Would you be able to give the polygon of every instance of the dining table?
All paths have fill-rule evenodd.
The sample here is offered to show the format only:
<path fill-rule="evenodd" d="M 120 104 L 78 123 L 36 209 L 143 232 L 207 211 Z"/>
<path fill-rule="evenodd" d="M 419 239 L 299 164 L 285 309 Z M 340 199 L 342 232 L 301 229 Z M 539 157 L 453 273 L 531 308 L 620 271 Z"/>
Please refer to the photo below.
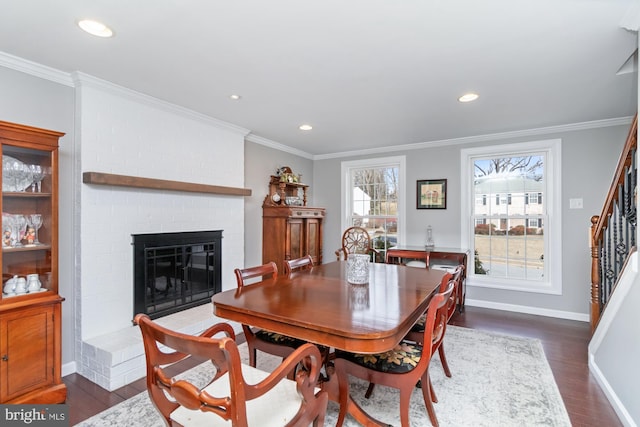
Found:
<path fill-rule="evenodd" d="M 417 268 L 383 263 L 369 263 L 368 284 L 352 284 L 347 279 L 347 261 L 335 261 L 288 275 L 281 275 L 238 288 L 217 293 L 212 298 L 214 314 L 219 317 L 279 333 L 320 345 L 355 353 L 378 353 L 391 350 L 402 340 L 426 309 L 432 296 L 436 294 L 445 270 Z M 372 418 L 349 396 L 347 412 L 363 425 L 370 426 L 387 425 Z M 327 371 L 328 377 L 320 386 L 328 392 L 330 400 L 340 401 L 337 376 Z"/>

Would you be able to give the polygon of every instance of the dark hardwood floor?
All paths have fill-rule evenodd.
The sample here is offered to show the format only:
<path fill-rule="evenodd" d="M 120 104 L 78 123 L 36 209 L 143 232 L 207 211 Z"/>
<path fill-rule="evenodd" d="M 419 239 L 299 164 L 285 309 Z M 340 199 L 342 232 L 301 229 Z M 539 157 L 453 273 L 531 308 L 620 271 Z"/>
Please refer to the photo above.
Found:
<path fill-rule="evenodd" d="M 541 339 L 548 360 L 571 420 L 573 426 L 601 426 L 614 427 L 622 425 L 597 383 L 590 373 L 587 364 L 587 347 L 590 337 L 589 323 L 472 307 L 468 307 L 463 314 L 455 314 L 451 321 L 453 325 L 506 334 Z M 63 378 L 68 388 L 68 399 L 71 426 L 147 389 L 143 379 L 110 393 L 77 374 L 73 374 Z"/>

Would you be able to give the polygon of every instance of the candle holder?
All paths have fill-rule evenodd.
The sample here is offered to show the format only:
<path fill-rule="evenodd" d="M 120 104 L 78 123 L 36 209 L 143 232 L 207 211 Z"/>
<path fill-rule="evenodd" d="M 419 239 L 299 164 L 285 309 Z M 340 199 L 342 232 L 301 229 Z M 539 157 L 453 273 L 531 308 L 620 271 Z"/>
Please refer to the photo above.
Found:
<path fill-rule="evenodd" d="M 426 238 L 425 245 L 427 248 L 431 248 L 435 246 L 432 233 L 432 227 L 429 225 L 427 228 Z"/>

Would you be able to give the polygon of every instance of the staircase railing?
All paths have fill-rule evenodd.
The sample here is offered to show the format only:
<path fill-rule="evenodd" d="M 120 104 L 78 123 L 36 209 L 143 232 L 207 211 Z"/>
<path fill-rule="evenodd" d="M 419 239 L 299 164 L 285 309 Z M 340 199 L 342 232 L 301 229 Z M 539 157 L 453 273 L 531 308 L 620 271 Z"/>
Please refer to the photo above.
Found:
<path fill-rule="evenodd" d="M 592 258 L 591 279 L 591 329 L 594 330 L 605 307 L 625 266 L 629 255 L 636 250 L 636 226 L 637 214 L 636 210 L 637 178 L 636 154 L 637 148 L 637 114 L 632 124 L 601 214 L 591 217 L 591 254 Z"/>

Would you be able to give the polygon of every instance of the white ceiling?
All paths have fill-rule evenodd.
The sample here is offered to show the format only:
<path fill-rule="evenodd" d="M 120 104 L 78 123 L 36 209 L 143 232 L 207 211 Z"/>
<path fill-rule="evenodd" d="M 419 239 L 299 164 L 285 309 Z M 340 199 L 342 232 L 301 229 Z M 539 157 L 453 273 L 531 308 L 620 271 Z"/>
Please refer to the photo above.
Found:
<path fill-rule="evenodd" d="M 148 0 L 126 1 L 100 0 L 0 0 L 0 51 L 66 72 L 79 71 L 251 130 L 253 135 L 315 155 L 469 137 L 633 116 L 637 108 L 637 73 L 618 71 L 636 50 L 637 34 L 621 28 L 620 23 L 636 0 L 187 0 Z M 74 23 L 83 18 L 99 19 L 113 28 L 116 37 L 106 40 L 83 33 Z M 461 104 L 456 99 L 469 90 L 481 94 L 475 103 Z M 304 122 L 313 125 L 313 131 L 303 132 L 297 127 Z M 231 93 L 243 96 L 239 102 L 228 99 Z"/>

